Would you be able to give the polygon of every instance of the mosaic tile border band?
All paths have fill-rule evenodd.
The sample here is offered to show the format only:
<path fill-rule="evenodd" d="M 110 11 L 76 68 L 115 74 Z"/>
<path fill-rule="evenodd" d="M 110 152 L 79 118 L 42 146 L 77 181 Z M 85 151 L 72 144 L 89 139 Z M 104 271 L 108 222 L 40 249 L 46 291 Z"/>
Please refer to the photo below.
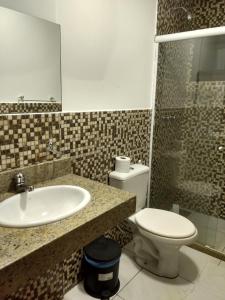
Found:
<path fill-rule="evenodd" d="M 96 112 L 66 113 L 46 114 L 12 115 L 0 116 L 0 172 L 28 166 L 55 159 L 72 157 L 74 172 L 79 175 L 103 182 L 107 182 L 108 175 L 108 171 L 113 169 L 114 165 L 114 157 L 118 155 L 126 155 L 131 157 L 134 163 L 140 160 L 147 164 L 149 160 L 150 131 L 151 121 L 151 110 L 129 110 L 130 111 Z M 51 139 L 54 145 L 54 153 L 49 153 L 48 148 L 48 144 Z"/>
<path fill-rule="evenodd" d="M 3 114 L 8 114 L 27 113 L 35 113 L 54 112 L 61 112 L 62 110 L 62 104 L 60 103 L 0 103 L 0 115 Z"/>

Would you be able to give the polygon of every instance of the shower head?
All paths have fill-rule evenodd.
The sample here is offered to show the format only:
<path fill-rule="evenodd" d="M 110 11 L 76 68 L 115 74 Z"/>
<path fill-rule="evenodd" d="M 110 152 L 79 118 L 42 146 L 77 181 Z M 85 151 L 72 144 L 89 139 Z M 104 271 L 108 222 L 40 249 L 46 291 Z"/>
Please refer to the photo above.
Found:
<path fill-rule="evenodd" d="M 185 7 L 181 6 L 179 7 L 171 8 L 169 11 L 170 15 L 172 11 L 179 10 L 183 10 L 187 15 L 187 20 L 190 21 L 192 20 L 192 15 Z"/>

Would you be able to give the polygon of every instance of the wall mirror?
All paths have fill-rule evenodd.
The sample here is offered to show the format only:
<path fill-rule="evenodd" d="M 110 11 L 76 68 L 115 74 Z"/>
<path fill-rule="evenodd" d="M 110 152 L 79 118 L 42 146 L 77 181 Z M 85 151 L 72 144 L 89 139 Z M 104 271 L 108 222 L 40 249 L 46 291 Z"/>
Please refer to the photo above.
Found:
<path fill-rule="evenodd" d="M 0 7 L 0 114 L 40 112 L 61 111 L 62 104 L 61 79 L 61 40 L 60 25 L 35 17 L 31 16 L 6 8 Z"/>

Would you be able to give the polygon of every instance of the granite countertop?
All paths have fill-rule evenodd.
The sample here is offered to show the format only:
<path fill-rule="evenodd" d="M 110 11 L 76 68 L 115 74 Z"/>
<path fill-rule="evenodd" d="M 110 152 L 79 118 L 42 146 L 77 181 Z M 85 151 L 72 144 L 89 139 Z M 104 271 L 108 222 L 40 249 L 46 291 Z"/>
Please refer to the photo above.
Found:
<path fill-rule="evenodd" d="M 0 287 L 4 284 L 2 276 L 7 268 L 9 269 L 9 277 L 13 270 L 12 266 L 16 266 L 18 262 L 23 262 L 18 265 L 18 271 L 23 272 L 25 267 L 29 265 L 25 258 L 31 256 L 34 262 L 34 257 L 38 257 L 38 251 L 45 249 L 50 245 L 48 252 L 43 252 L 42 256 L 51 253 L 46 263 L 53 260 L 53 256 L 57 260 L 60 254 L 65 255 L 69 254 L 69 245 L 67 248 L 67 241 L 74 241 L 74 247 L 83 246 L 103 230 L 108 230 L 110 226 L 114 226 L 130 215 L 135 211 L 135 195 L 79 176 L 72 174 L 64 176 L 35 185 L 35 188 L 53 185 L 76 185 L 87 189 L 90 193 L 92 198 L 91 201 L 85 208 L 69 218 L 53 223 L 36 227 L 19 229 L 15 228 L 8 228 L 0 227 L 0 235 L 1 239 L 0 248 Z M 0 195 L 0 202 L 13 194 L 8 193 Z M 62 241 L 59 243 L 53 243 L 56 241 Z"/>

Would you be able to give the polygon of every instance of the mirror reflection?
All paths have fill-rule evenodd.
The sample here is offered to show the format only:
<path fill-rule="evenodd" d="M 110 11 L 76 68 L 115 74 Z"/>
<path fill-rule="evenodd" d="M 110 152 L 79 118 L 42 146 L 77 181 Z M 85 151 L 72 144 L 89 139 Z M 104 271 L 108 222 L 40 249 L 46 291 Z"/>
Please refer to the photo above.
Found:
<path fill-rule="evenodd" d="M 61 52 L 60 29 L 60 25 L 35 17 L 31 16 L 6 8 L 0 7 L 0 94 L 0 114 L 15 113 L 40 112 L 53 111 L 61 111 Z"/>

